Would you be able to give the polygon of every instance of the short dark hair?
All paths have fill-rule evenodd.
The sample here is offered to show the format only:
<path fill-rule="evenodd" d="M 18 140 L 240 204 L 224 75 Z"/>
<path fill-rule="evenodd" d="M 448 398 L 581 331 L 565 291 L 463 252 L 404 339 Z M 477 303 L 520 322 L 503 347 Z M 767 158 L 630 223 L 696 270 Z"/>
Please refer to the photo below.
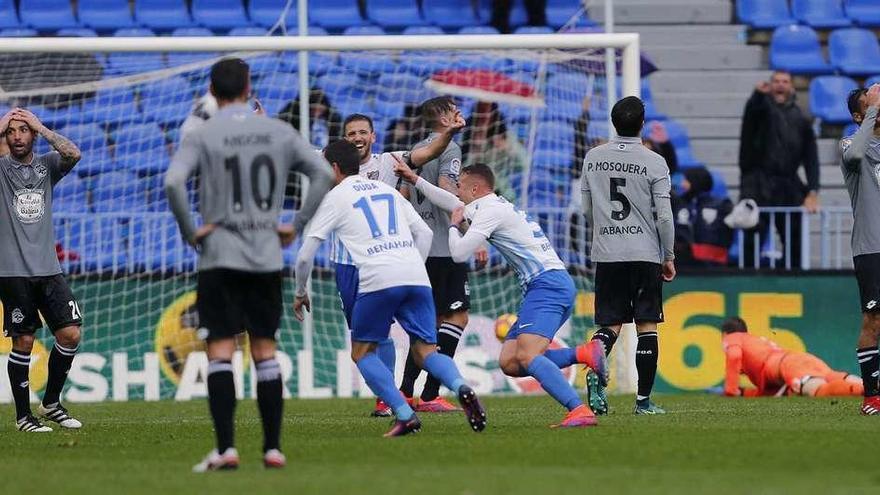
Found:
<path fill-rule="evenodd" d="M 721 327 L 722 333 L 730 333 L 747 332 L 748 330 L 746 323 L 742 318 L 735 316 L 727 318 L 723 323 Z"/>
<path fill-rule="evenodd" d="M 793 76 L 791 72 L 787 70 L 783 69 L 775 69 L 771 75 L 771 77 L 778 74 L 788 76 L 792 80 Z"/>
<path fill-rule="evenodd" d="M 353 144 L 343 139 L 344 140 L 336 140 L 332 142 L 325 148 L 324 153 L 325 159 L 332 164 L 336 163 L 343 175 L 349 176 L 358 174 L 360 165 L 360 158 L 357 147 Z"/>
<path fill-rule="evenodd" d="M 244 95 L 249 81 L 250 73 L 248 64 L 243 60 L 239 58 L 228 58 L 219 61 L 212 66 L 210 73 L 210 81 L 215 97 L 219 100 L 233 100 Z"/>
<path fill-rule="evenodd" d="M 476 163 L 462 168 L 460 174 L 463 175 L 465 174 L 478 176 L 485 181 L 490 188 L 494 190 L 495 186 L 495 176 L 491 168 L 487 165 L 483 163 Z"/>
<path fill-rule="evenodd" d="M 343 132 L 345 132 L 345 129 L 349 123 L 357 121 L 366 121 L 369 125 L 371 131 L 374 131 L 374 126 L 373 121 L 368 115 L 358 113 L 354 113 L 346 117 L 343 123 Z"/>
<path fill-rule="evenodd" d="M 618 101 L 613 107 L 611 113 L 612 122 L 618 135 L 625 137 L 638 137 L 644 124 L 645 110 L 644 103 L 638 97 L 632 96 L 628 96 Z"/>
<path fill-rule="evenodd" d="M 424 101 L 420 108 L 421 116 L 426 126 L 430 128 L 436 125 L 443 113 L 451 111 L 455 107 L 455 103 L 452 97 L 448 96 L 441 96 Z"/>
<path fill-rule="evenodd" d="M 862 96 L 867 94 L 867 88 L 858 88 L 860 89 L 855 89 L 850 92 L 847 98 L 847 103 L 848 109 L 851 115 L 853 115 L 857 113 L 862 114 L 861 102 L 860 101 Z"/>

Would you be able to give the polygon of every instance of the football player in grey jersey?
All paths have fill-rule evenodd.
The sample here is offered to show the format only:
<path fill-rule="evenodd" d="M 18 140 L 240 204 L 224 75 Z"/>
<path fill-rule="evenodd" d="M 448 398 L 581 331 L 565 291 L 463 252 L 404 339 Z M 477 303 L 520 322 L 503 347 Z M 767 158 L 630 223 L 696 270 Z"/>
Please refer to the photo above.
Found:
<path fill-rule="evenodd" d="M 671 187 L 668 167 L 664 159 L 644 146 L 640 137 L 644 122 L 644 104 L 639 98 L 630 96 L 618 101 L 612 109 L 611 118 L 617 134 L 609 143 L 595 147 L 587 153 L 583 164 L 582 185 L 584 210 L 592 231 L 591 260 L 595 267 L 595 322 L 600 327 L 591 339 L 601 341 L 609 354 L 623 324 L 635 322 L 639 334 L 635 360 L 639 379 L 634 414 L 661 414 L 665 411 L 650 401 L 658 360 L 658 343 L 657 324 L 663 321 L 662 298 L 662 281 L 671 281 L 675 275 L 673 246 L 674 230 L 670 200 Z M 591 408 L 598 414 L 608 413 L 604 390 L 595 374 L 588 375 L 588 396 Z"/>
<path fill-rule="evenodd" d="M 876 218 L 880 207 L 880 123 L 877 118 L 880 107 L 880 85 L 874 85 L 869 89 L 857 89 L 850 93 L 847 103 L 853 119 L 860 127 L 855 134 L 841 140 L 842 170 L 853 210 L 852 248 L 855 273 L 860 293 L 862 316 L 861 332 L 858 341 L 857 355 L 864 387 L 864 400 L 860 410 L 863 415 L 880 415 L 880 388 L 877 383 L 880 372 L 880 360 L 878 346 L 880 339 L 880 221 Z"/>
<path fill-rule="evenodd" d="M 80 342 L 82 319 L 79 306 L 62 274 L 55 250 L 55 239 L 51 211 L 54 185 L 70 172 L 81 156 L 79 148 L 68 139 L 46 128 L 36 116 L 26 109 L 15 108 L 0 119 L 0 131 L 5 137 L 6 149 L 0 150 L 0 258 L 0 300 L 3 304 L 4 335 L 12 339 L 13 345 L 8 361 L 7 369 L 16 410 L 16 428 L 26 432 L 47 432 L 52 430 L 33 416 L 29 402 L 29 368 L 36 331 L 43 326 L 40 313 L 56 339 L 48 361 L 49 374 L 43 399 L 37 408 L 40 415 L 59 424 L 62 428 L 79 429 L 83 424 L 71 416 L 59 400 L 61 392 Z M 34 155 L 33 146 L 38 135 L 46 139 L 55 150 L 42 155 Z"/>
<path fill-rule="evenodd" d="M 184 238 L 200 250 L 197 290 L 197 305 L 200 321 L 207 334 L 208 373 L 207 380 L 210 408 L 218 446 L 193 468 L 197 472 L 237 468 L 239 460 L 233 441 L 236 398 L 232 363 L 236 335 L 247 330 L 257 377 L 257 401 L 263 424 L 263 464 L 269 468 L 284 467 L 286 460 L 280 449 L 283 386 L 279 364 L 275 357 L 276 341 L 282 314 L 282 242 L 288 242 L 305 227 L 332 184 L 330 167 L 299 134 L 284 122 L 254 113 L 246 103 L 251 90 L 249 67 L 242 59 L 231 58 L 215 63 L 211 70 L 211 91 L 218 103 L 218 113 L 186 137 L 174 157 L 165 179 L 166 193 Z M 295 219 L 291 231 L 279 231 L 278 220 L 284 197 L 284 187 L 291 169 L 301 172 L 311 179 L 307 199 Z M 197 169 L 200 174 L 199 209 L 205 224 L 197 229 L 191 216 L 185 182 Z"/>

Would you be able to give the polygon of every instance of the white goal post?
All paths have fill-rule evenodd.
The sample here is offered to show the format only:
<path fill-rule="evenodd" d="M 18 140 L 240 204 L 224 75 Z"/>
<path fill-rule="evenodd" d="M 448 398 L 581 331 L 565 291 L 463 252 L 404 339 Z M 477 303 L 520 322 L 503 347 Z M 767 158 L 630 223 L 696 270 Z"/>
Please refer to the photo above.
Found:
<path fill-rule="evenodd" d="M 358 99 L 365 98 L 377 113 L 376 132 L 390 135 L 394 119 L 427 95 L 454 94 L 474 117 L 487 108 L 506 113 L 506 134 L 518 153 L 517 167 L 498 168 L 518 207 L 535 215 L 578 280 L 577 325 L 569 324 L 558 345 L 568 345 L 585 335 L 592 308 L 591 283 L 583 252 L 588 233 L 571 192 L 577 166 L 571 166 L 578 116 L 590 113 L 588 144 L 609 138 L 607 94 L 640 95 L 640 53 L 638 33 L 570 33 L 525 35 L 450 35 L 30 38 L 0 38 L 0 55 L 7 63 L 0 77 L 0 108 L 21 105 L 35 108 L 38 117 L 52 119 L 48 127 L 73 134 L 75 142 L 89 145 L 75 171 L 57 185 L 53 213 L 64 272 L 69 274 L 85 319 L 84 340 L 63 399 L 79 401 L 176 398 L 181 400 L 204 395 L 204 343 L 198 335 L 198 314 L 194 314 L 194 253 L 181 243 L 161 190 L 161 175 L 179 138 L 180 107 L 190 108 L 207 89 L 207 69 L 222 56 L 240 56 L 251 64 L 254 87 L 270 114 L 278 116 L 284 102 L 298 102 L 302 133 L 309 137 L 309 106 L 316 87 L 336 91 L 339 114 L 369 113 Z M 328 264 L 318 264 L 313 279 L 313 310 L 306 325 L 300 326 L 285 309 L 281 362 L 289 394 L 303 397 L 364 396 L 366 387 L 358 383 L 345 349 L 346 335 Z M 535 384 L 503 379 L 498 368 L 493 324 L 515 310 L 521 293 L 506 263 L 495 253 L 487 269 L 472 272 L 472 325 L 456 357 L 465 361 L 465 376 L 490 392 L 530 392 Z M 481 101 L 481 89 L 466 88 L 449 94 L 450 83 L 420 69 L 421 62 L 436 67 L 448 62 L 453 69 L 480 71 L 484 62 L 507 83 L 529 86 L 537 97 L 504 94 L 489 105 Z M 43 54 L 89 54 L 91 67 L 102 64 L 105 70 L 93 79 L 56 82 L 52 75 L 70 69 L 68 59 Z M 615 380 L 622 391 L 633 387 L 632 344 L 625 336 L 614 352 L 629 359 L 617 359 Z M 37 393 L 45 382 L 45 345 L 39 344 L 32 367 L 31 388 Z M 246 352 L 235 363 L 239 395 L 253 394 Z M 10 400 L 5 365 L 8 344 L 0 337 L 0 404 Z M 121 54 L 153 54 L 164 62 L 158 67 Z M 607 71 L 605 49 L 619 50 L 618 66 Z M 314 54 L 335 60 L 332 70 L 315 68 Z M 198 59 L 172 63 L 173 55 L 200 54 Z M 293 299 L 289 279 L 285 286 L 285 306 Z M 118 177 L 133 177 L 132 184 L 110 183 Z M 285 251 L 286 271 L 296 251 Z M 40 142 L 36 151 L 47 151 L 47 143 Z M 97 129 L 100 137 L 82 134 Z M 40 340 L 52 337 L 43 331 Z"/>

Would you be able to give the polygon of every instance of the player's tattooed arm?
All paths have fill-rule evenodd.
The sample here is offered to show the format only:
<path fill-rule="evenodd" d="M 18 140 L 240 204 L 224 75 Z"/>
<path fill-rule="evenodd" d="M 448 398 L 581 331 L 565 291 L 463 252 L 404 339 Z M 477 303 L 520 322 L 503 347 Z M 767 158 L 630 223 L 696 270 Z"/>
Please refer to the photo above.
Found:
<path fill-rule="evenodd" d="M 441 118 L 441 123 L 443 130 L 439 132 L 436 138 L 427 145 L 413 150 L 409 154 L 409 162 L 412 166 L 417 168 L 439 157 L 445 150 L 454 137 L 467 123 L 459 111 L 456 111 L 454 116 Z"/>

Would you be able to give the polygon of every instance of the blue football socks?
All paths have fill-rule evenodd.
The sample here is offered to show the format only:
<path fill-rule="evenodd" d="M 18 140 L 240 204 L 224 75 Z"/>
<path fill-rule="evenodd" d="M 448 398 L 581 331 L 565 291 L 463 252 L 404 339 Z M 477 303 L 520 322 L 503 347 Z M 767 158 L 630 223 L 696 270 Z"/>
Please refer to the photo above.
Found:
<path fill-rule="evenodd" d="M 551 396 L 570 411 L 583 404 L 576 392 L 566 380 L 559 368 L 553 361 L 543 355 L 538 355 L 532 360 L 527 369 L 530 376 L 534 377 Z"/>
<path fill-rule="evenodd" d="M 439 380 L 442 384 L 452 391 L 458 393 L 459 388 L 466 383 L 456 366 L 453 359 L 436 351 L 425 357 L 423 369 Z"/>
<path fill-rule="evenodd" d="M 560 369 L 571 366 L 577 363 L 576 348 L 564 348 L 562 349 L 549 349 L 544 352 L 544 356 L 554 363 Z"/>
<path fill-rule="evenodd" d="M 370 352 L 363 357 L 357 362 L 357 366 L 370 389 L 387 404 L 391 407 L 398 419 L 405 421 L 411 418 L 414 413 L 413 409 L 405 401 L 395 385 L 393 375 L 375 352 Z"/>
<path fill-rule="evenodd" d="M 392 375 L 394 374 L 396 362 L 396 351 L 394 341 L 390 338 L 382 341 L 378 344 L 377 351 L 379 357 L 383 364 L 391 371 Z"/>

